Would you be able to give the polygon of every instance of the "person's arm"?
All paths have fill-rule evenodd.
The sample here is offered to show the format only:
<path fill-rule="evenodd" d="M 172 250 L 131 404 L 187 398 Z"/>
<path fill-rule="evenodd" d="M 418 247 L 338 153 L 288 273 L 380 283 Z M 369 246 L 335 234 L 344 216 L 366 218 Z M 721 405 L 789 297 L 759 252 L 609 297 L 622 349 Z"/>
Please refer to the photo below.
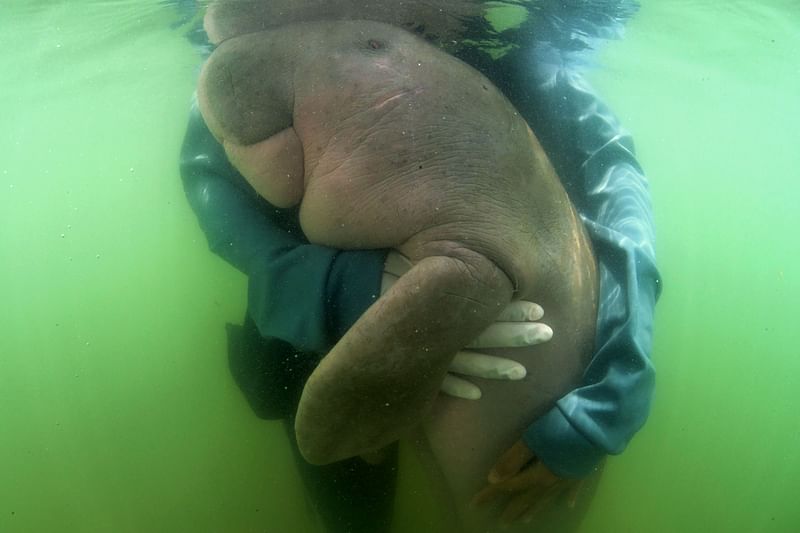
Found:
<path fill-rule="evenodd" d="M 517 442 L 500 456 L 488 474 L 489 484 L 473 497 L 474 504 L 486 504 L 501 495 L 511 496 L 500 517 L 500 522 L 533 521 L 542 509 L 565 496 L 569 507 L 575 506 L 583 480 L 607 454 L 620 454 L 647 418 L 654 385 L 654 369 L 650 360 L 654 308 L 661 286 L 654 255 L 654 231 L 647 183 L 634 155 L 632 141 L 614 116 L 577 74 L 562 70 L 550 79 L 527 79 L 533 90 L 507 93 L 532 126 L 561 177 L 588 230 L 599 265 L 600 293 L 595 351 L 580 386 L 559 400 L 553 408 L 534 422 Z"/>
<path fill-rule="evenodd" d="M 523 440 L 549 469 L 563 477 L 582 477 L 588 474 L 606 454 L 619 454 L 647 419 L 654 385 L 654 369 L 650 359 L 654 308 L 661 287 L 654 254 L 654 231 L 648 185 L 634 154 L 631 137 L 621 127 L 617 119 L 578 74 L 561 71 L 546 86 L 529 79 L 529 86 L 539 87 L 524 97 L 518 94 L 518 107 L 532 125 L 563 181 L 589 232 L 599 264 L 600 296 L 595 354 L 584 375 L 582 385 L 558 401 L 554 408 L 533 423 L 525 432 Z"/>
<path fill-rule="evenodd" d="M 201 225 L 211 250 L 248 276 L 248 310 L 263 336 L 279 338 L 303 351 L 324 353 L 339 339 L 379 294 L 386 251 L 345 251 L 309 244 L 299 228 L 295 210 L 278 209 L 259 198 L 239 173 L 230 165 L 223 149 L 207 128 L 197 108 L 193 106 L 180 157 L 180 170 L 187 198 Z"/>

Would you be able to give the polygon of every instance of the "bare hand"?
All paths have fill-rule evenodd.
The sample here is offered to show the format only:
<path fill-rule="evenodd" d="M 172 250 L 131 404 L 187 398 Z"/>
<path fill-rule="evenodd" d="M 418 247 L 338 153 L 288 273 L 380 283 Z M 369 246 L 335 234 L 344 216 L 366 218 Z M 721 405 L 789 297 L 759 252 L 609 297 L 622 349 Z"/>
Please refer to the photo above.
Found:
<path fill-rule="evenodd" d="M 541 462 L 521 439 L 501 456 L 489 473 L 488 478 L 488 485 L 473 497 L 472 505 L 480 505 L 493 501 L 502 496 L 509 498 L 500 517 L 500 524 L 509 525 L 515 522 L 530 522 L 545 508 L 556 503 L 560 498 L 566 498 L 569 508 L 575 507 L 583 481 L 578 479 L 568 479 L 557 476 Z"/>

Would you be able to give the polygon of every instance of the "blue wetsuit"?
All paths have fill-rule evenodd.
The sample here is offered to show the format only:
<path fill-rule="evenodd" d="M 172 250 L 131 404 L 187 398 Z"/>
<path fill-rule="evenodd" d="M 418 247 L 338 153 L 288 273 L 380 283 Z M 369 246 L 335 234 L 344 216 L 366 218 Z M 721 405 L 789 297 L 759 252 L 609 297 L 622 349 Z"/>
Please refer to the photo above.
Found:
<path fill-rule="evenodd" d="M 607 454 L 620 453 L 647 417 L 654 384 L 654 370 L 650 360 L 654 306 L 661 288 L 654 258 L 654 232 L 648 186 L 634 154 L 632 139 L 567 60 L 574 51 L 539 39 L 533 45 L 514 47 L 497 59 L 469 49 L 459 56 L 481 71 L 501 89 L 530 124 L 548 154 L 589 231 L 600 268 L 600 300 L 595 353 L 580 387 L 568 394 L 524 432 L 524 441 L 551 470 L 562 476 L 583 477 Z M 227 160 L 223 150 L 210 133 L 194 107 L 181 155 L 181 171 L 187 196 L 208 239 L 210 249 L 247 275 L 249 282 L 247 328 L 251 335 L 232 337 L 231 368 L 253 409 L 264 418 L 291 418 L 305 376 L 378 296 L 386 250 L 342 251 L 308 243 L 299 227 L 296 209 L 277 209 L 259 197 Z M 580 30 L 565 40 L 587 42 Z"/>

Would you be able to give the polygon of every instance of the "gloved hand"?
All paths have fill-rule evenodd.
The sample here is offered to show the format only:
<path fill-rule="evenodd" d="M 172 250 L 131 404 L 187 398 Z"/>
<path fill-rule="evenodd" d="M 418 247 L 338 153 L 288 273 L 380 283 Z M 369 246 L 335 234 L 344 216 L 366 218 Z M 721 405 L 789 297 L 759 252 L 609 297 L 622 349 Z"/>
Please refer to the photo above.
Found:
<path fill-rule="evenodd" d="M 442 392 L 455 397 L 476 400 L 481 397 L 481 391 L 476 385 L 454 374 L 490 379 L 509 380 L 520 380 L 526 376 L 526 368 L 517 362 L 509 359 L 485 354 L 475 351 L 483 348 L 499 348 L 529 346 L 547 342 L 552 337 L 553 333 L 550 327 L 536 321 L 542 318 L 544 312 L 540 305 L 525 301 L 513 301 L 503 310 L 497 320 L 485 330 L 467 348 L 471 350 L 460 351 L 453 360 L 441 388 Z M 395 251 L 390 251 L 385 262 L 381 288 L 381 296 L 393 285 L 395 281 L 412 267 L 411 262 L 403 255 Z"/>

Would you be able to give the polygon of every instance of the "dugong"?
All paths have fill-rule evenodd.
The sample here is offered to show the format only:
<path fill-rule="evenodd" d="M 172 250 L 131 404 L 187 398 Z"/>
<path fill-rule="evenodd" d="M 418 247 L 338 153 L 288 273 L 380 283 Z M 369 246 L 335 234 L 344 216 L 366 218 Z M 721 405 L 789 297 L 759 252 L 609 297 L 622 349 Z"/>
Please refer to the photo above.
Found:
<path fill-rule="evenodd" d="M 493 462 L 555 400 L 576 386 L 593 351 L 597 306 L 597 266 L 585 229 L 534 133 L 504 95 L 478 71 L 400 27 L 368 20 L 300 22 L 231 36 L 221 42 L 202 69 L 197 96 L 205 121 L 239 171 L 262 196 L 278 207 L 298 206 L 302 229 L 311 242 L 341 249 L 396 249 L 412 261 L 413 267 L 365 313 L 322 360 L 305 385 L 294 427 L 301 452 L 310 463 L 324 464 L 369 452 L 413 433 L 455 502 L 465 503 L 480 486 Z M 529 376 L 520 382 L 480 381 L 483 399 L 473 402 L 437 395 L 450 360 L 516 298 L 540 302 L 556 335 L 546 345 L 495 351 L 527 366 Z"/>

